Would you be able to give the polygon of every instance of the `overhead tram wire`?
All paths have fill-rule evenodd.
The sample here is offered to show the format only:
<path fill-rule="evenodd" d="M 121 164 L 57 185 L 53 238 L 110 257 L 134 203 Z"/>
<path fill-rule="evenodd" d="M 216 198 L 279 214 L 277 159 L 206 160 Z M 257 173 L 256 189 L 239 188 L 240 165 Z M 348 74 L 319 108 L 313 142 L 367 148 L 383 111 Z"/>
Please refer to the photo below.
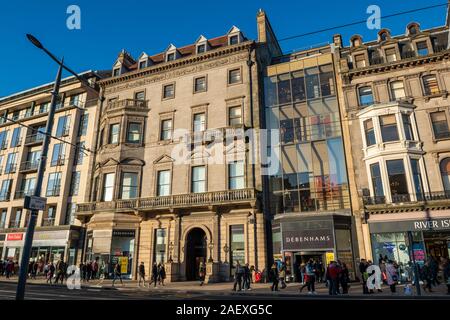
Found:
<path fill-rule="evenodd" d="M 43 132 L 41 132 L 37 129 L 31 126 L 26 125 L 18 121 L 8 118 L 5 116 L 0 116 L 0 118 L 4 119 L 13 123 L 29 129 L 33 131 L 34 132 L 40 133 L 40 134 L 49 136 L 51 138 L 57 140 L 61 142 L 72 146 L 78 149 L 79 150 L 81 150 L 92 153 L 95 153 L 95 151 L 93 151 L 87 148 L 80 146 L 77 145 L 65 140 L 47 133 Z"/>
<path fill-rule="evenodd" d="M 303 37 L 312 35 L 343 28 L 347 27 L 366 23 L 367 19 L 357 21 L 345 24 L 326 28 L 308 32 L 300 34 L 294 35 L 279 39 L 271 40 L 267 42 L 273 44 L 281 42 L 287 41 Z M 381 19 L 385 19 L 403 15 L 418 12 L 436 8 L 450 5 L 448 2 L 447 3 L 443 3 L 424 7 L 415 9 L 408 10 L 395 13 L 379 17 Z M 287 55 L 282 53 L 279 57 Z"/>

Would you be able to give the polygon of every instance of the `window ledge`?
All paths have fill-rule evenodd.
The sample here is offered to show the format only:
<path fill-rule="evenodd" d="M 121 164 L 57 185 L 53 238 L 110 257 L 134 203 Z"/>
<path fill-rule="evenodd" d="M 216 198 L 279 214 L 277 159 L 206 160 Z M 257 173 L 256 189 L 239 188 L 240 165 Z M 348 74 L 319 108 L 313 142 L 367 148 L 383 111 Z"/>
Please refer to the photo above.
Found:
<path fill-rule="evenodd" d="M 449 95 L 448 91 L 441 91 L 438 93 L 431 94 L 427 95 L 424 95 L 424 98 L 426 102 L 430 101 L 431 99 L 436 98 L 442 97 L 443 99 L 447 99 L 448 95 Z"/>

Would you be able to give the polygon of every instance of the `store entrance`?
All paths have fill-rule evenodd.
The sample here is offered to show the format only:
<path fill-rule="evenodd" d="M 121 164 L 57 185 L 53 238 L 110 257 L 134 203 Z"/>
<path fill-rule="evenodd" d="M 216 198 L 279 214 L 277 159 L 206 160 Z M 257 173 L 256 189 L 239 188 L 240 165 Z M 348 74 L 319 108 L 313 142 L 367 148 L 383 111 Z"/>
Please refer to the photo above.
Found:
<path fill-rule="evenodd" d="M 427 255 L 432 257 L 438 261 L 442 257 L 448 258 L 450 255 L 450 232 L 424 232 L 423 234 Z"/>
<path fill-rule="evenodd" d="M 187 245 L 186 260 L 186 280 L 190 281 L 199 279 L 199 271 L 200 263 L 206 262 L 206 235 L 203 230 L 199 228 L 195 228 L 189 232 L 186 241 Z"/>
<path fill-rule="evenodd" d="M 316 263 L 322 263 L 322 267 L 325 268 L 325 253 L 321 252 L 295 252 L 294 255 L 293 271 L 292 273 L 296 282 L 301 282 L 301 273 L 300 271 L 303 264 L 307 264 L 310 259 L 311 259 Z"/>

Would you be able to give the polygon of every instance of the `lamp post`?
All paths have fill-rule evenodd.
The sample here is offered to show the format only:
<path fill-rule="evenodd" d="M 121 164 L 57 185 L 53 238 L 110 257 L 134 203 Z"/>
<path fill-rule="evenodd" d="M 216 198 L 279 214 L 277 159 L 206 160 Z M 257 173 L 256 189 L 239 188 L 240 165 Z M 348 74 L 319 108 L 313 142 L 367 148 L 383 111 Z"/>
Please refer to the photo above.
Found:
<path fill-rule="evenodd" d="M 66 70 L 72 74 L 84 85 L 98 93 L 98 91 L 91 87 L 89 82 L 64 65 L 64 59 L 60 60 L 47 50 L 39 40 L 30 34 L 25 35 L 31 43 L 39 49 L 43 50 L 53 60 L 59 65 L 54 85 L 51 94 L 52 96 L 48 116 L 40 159 L 37 174 L 36 182 L 32 200 L 38 200 L 45 205 L 46 199 L 40 197 L 48 152 L 54 117 L 57 102 L 59 95 L 60 84 L 61 82 L 62 69 Z M 24 300 L 25 288 L 27 277 L 27 273 L 33 239 L 38 213 L 43 208 L 38 209 L 28 202 L 29 208 L 31 210 L 30 219 L 27 228 L 23 250 L 20 267 L 18 283 L 16 293 L 16 300 Z"/>
<path fill-rule="evenodd" d="M 212 251 L 214 247 L 214 246 L 213 242 L 210 242 L 208 246 L 208 247 L 210 251 L 210 256 L 208 260 L 208 262 L 212 263 L 213 261 L 212 255 Z"/>

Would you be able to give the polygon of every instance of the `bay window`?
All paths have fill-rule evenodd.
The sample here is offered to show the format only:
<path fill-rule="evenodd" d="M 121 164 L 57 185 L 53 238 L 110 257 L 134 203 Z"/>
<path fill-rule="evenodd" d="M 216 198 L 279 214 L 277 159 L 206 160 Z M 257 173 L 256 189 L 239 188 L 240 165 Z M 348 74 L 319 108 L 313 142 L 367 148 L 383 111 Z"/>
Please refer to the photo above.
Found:
<path fill-rule="evenodd" d="M 384 142 L 398 141 L 399 139 L 397 127 L 396 119 L 395 115 L 387 115 L 379 117 L 380 123 L 381 132 L 383 141 Z"/>

